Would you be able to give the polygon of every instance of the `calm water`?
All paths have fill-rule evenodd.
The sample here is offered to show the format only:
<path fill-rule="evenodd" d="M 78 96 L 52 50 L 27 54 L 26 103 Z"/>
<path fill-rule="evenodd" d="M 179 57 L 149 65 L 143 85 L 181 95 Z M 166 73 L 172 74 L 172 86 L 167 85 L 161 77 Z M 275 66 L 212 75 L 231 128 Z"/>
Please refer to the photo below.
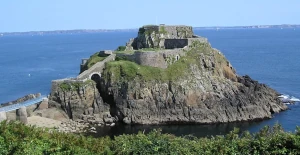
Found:
<path fill-rule="evenodd" d="M 31 93 L 41 92 L 43 94 L 47 94 L 50 92 L 51 80 L 68 77 L 75 77 L 79 72 L 79 67 L 81 60 L 102 49 L 115 49 L 119 45 L 124 45 L 127 40 L 136 36 L 137 32 L 102 32 L 104 33 L 84 34 L 62 34 L 38 36 L 6 36 L 0 37 L 0 78 L 0 103 L 6 102 Z M 272 87 L 281 93 L 288 94 L 296 97 L 300 97 L 300 82 L 297 80 L 300 74 L 300 29 L 237 29 L 233 30 L 198 30 L 194 33 L 208 38 L 212 46 L 222 51 L 236 69 L 239 75 L 243 75 L 248 74 L 253 78 Z M 163 132 L 179 135 L 184 135 L 191 134 L 197 136 L 204 136 L 208 134 L 222 134 L 228 132 L 235 126 L 239 127 L 244 130 L 256 131 L 264 125 L 272 125 L 276 122 L 280 122 L 287 131 L 294 131 L 296 125 L 300 125 L 300 105 L 296 104 L 290 106 L 290 110 L 276 115 L 272 119 L 260 122 L 250 123 L 240 123 L 216 125 L 182 125 L 160 126 L 118 126 L 99 130 L 98 136 L 105 135 L 112 135 L 126 133 L 135 133 L 138 131 L 148 131 L 154 128 L 162 128 Z"/>

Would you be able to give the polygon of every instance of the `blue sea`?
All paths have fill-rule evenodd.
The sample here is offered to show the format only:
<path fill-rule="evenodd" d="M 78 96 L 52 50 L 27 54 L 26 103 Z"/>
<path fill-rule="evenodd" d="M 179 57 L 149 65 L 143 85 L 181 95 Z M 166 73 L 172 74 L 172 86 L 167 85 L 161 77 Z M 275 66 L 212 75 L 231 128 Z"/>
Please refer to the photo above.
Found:
<path fill-rule="evenodd" d="M 50 93 L 51 85 L 51 80 L 69 77 L 75 77 L 78 75 L 81 58 L 87 58 L 94 53 L 106 49 L 115 49 L 120 45 L 125 45 L 129 38 L 133 38 L 138 34 L 134 31 L 128 32 L 108 32 L 69 34 L 24 35 L 6 35 L 0 36 L 0 103 L 11 101 L 28 94 L 41 92 L 46 95 Z M 234 67 L 239 75 L 248 75 L 262 83 L 266 84 L 283 94 L 300 98 L 300 82 L 298 81 L 300 74 L 300 29 L 218 29 L 220 30 L 209 29 L 205 30 L 195 30 L 195 34 L 208 38 L 212 46 L 220 50 L 224 54 Z M 300 125 L 300 102 L 293 105 L 289 105 L 289 110 L 275 115 L 272 119 L 258 122 L 244 123 L 236 123 L 213 125 L 179 125 L 157 126 L 120 126 L 116 127 L 99 129 L 98 136 L 107 135 L 115 135 L 125 133 L 135 133 L 140 130 L 147 131 L 156 128 L 161 128 L 163 132 L 178 135 L 185 135 L 189 134 L 199 136 L 222 134 L 226 133 L 236 127 L 253 132 L 257 131 L 262 127 L 266 125 L 272 126 L 277 122 L 281 124 L 286 131 L 294 131 L 297 125 Z"/>

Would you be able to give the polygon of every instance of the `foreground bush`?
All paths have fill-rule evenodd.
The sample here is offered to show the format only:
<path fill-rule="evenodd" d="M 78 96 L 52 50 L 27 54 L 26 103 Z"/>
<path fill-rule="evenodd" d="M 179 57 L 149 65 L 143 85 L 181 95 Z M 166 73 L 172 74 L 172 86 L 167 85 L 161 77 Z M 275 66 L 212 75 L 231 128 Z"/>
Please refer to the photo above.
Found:
<path fill-rule="evenodd" d="M 210 138 L 197 138 L 189 136 L 185 137 L 178 137 L 168 134 L 163 134 L 159 131 L 154 130 L 148 134 L 139 133 L 132 135 L 126 135 L 116 136 L 113 140 L 107 137 L 103 138 L 93 138 L 80 135 L 61 133 L 33 127 L 29 127 L 19 123 L 10 123 L 2 122 L 0 125 L 0 154 L 81 154 L 79 155 L 86 154 L 300 154 L 300 131 L 299 127 L 295 133 L 284 132 L 280 125 L 275 125 L 273 128 L 265 127 L 259 132 L 253 135 L 248 132 L 240 134 L 238 129 L 233 130 L 228 134 L 224 136 L 218 136 Z"/>

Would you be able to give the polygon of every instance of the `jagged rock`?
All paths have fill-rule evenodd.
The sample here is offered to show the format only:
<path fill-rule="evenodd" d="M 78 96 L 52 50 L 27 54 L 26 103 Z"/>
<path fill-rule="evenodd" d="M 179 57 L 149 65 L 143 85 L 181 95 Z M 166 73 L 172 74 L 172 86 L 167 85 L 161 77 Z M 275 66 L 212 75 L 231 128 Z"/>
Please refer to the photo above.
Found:
<path fill-rule="evenodd" d="M 100 114 L 94 114 L 94 117 L 97 118 L 102 118 Z"/>
<path fill-rule="evenodd" d="M 95 110 L 91 107 L 87 109 L 89 110 L 88 111 L 89 115 L 91 115 L 95 112 L 92 112 Z"/>
<path fill-rule="evenodd" d="M 50 106 L 54 106 L 58 108 L 62 108 L 69 117 L 70 118 L 75 120 L 78 119 L 82 119 L 86 120 L 90 118 L 83 117 L 83 113 L 85 115 L 100 114 L 101 117 L 104 112 L 110 111 L 109 110 L 109 105 L 103 102 L 103 101 L 99 93 L 95 83 L 93 82 L 82 83 L 78 89 L 80 90 L 84 90 L 84 93 L 80 93 L 79 94 L 77 90 L 63 90 L 58 86 L 61 84 L 65 84 L 63 83 L 58 82 L 53 84 L 51 94 L 49 98 L 49 104 Z M 76 86 L 76 81 L 74 81 L 74 82 Z"/>
<path fill-rule="evenodd" d="M 39 110 L 43 110 L 48 108 L 48 99 L 46 98 L 47 99 L 43 99 L 43 101 L 39 104 L 38 108 Z"/>
<path fill-rule="evenodd" d="M 23 123 L 26 124 L 28 123 L 27 116 L 27 114 L 26 107 L 21 107 L 21 108 L 16 110 L 16 112 L 17 120 L 18 120 Z"/>
<path fill-rule="evenodd" d="M 124 123 L 127 124 L 131 124 L 131 120 L 127 117 L 126 116 L 123 120 Z"/>
<path fill-rule="evenodd" d="M 5 121 L 3 120 L 7 120 L 6 112 L 4 111 L 2 112 L 0 112 L 0 122 Z"/>
<path fill-rule="evenodd" d="M 105 118 L 102 120 L 106 123 L 113 123 L 114 121 L 114 119 L 112 118 L 107 118 L 109 117 Z"/>
<path fill-rule="evenodd" d="M 95 124 L 99 124 L 103 123 L 103 119 L 99 118 L 96 118 L 95 120 Z"/>

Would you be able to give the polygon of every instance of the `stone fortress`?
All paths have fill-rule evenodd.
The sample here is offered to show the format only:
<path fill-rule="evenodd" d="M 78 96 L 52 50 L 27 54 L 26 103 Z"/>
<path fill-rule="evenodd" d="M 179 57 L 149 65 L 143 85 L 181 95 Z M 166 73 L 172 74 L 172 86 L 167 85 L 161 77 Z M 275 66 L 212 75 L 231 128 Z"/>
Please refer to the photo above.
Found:
<path fill-rule="evenodd" d="M 80 66 L 81 72 L 77 77 L 54 80 L 52 81 L 51 92 L 51 96 L 61 96 L 55 99 L 50 97 L 49 105 L 52 106 L 58 107 L 62 106 L 63 109 L 71 119 L 77 119 L 81 117 L 79 113 L 83 113 L 90 116 L 95 114 L 107 108 L 107 105 L 101 101 L 98 101 L 91 96 L 87 96 L 89 91 L 98 92 L 95 90 L 88 90 L 89 86 L 85 82 L 88 80 L 94 80 L 97 84 L 105 67 L 106 62 L 115 61 L 116 57 L 132 61 L 140 65 L 151 66 L 153 67 L 166 68 L 171 64 L 179 60 L 181 56 L 184 56 L 189 47 L 193 45 L 194 42 L 203 43 L 208 43 L 207 39 L 205 38 L 194 35 L 193 31 L 191 26 L 169 26 L 160 24 L 162 25 L 152 25 L 144 26 L 139 29 L 137 37 L 129 40 L 126 44 L 123 51 L 104 50 L 99 52 L 99 55 L 107 57 L 103 60 L 96 63 L 88 69 L 83 69 L 83 66 L 87 63 L 88 59 L 82 59 L 82 62 Z M 62 92 L 61 86 L 66 84 L 72 87 L 76 85 L 80 85 L 77 91 L 69 92 Z M 62 101 L 61 106 L 51 100 L 58 102 Z M 76 109 L 80 111 L 75 112 L 70 109 Z M 70 98 L 63 99 L 65 96 L 70 96 Z M 70 103 L 71 101 L 77 103 L 73 105 Z M 78 109 L 86 109 L 83 111 Z"/>
<path fill-rule="evenodd" d="M 56 80 L 52 81 L 57 83 L 66 82 L 71 82 L 78 81 L 82 82 L 87 79 L 91 79 L 92 76 L 96 74 L 101 77 L 101 73 L 105 67 L 105 63 L 110 61 L 114 61 L 116 57 L 119 57 L 127 60 L 132 61 L 140 65 L 164 68 L 180 59 L 181 56 L 184 56 L 189 47 L 193 45 L 194 42 L 203 43 L 207 43 L 209 44 L 207 39 L 194 34 L 191 26 L 185 26 L 181 25 L 177 26 L 170 26 L 162 24 L 158 26 L 156 25 L 149 25 L 141 27 L 138 32 L 138 36 L 129 40 L 126 44 L 124 51 L 120 51 L 104 50 L 99 52 L 99 55 L 108 56 L 104 60 L 97 63 L 87 70 L 84 70 L 83 67 L 87 62 L 88 59 L 84 58 L 80 66 L 81 74 L 75 78 L 71 78 Z"/>
<path fill-rule="evenodd" d="M 228 61 L 222 53 L 211 47 L 207 39 L 194 35 L 192 27 L 188 26 L 147 25 L 140 28 L 137 37 L 129 40 L 125 46 L 121 46 L 115 51 L 110 50 L 102 51 L 96 53 L 88 59 L 83 59 L 81 66 L 81 72 L 77 77 L 52 81 L 52 89 L 49 98 L 49 107 L 55 107 L 64 111 L 68 118 L 73 120 L 77 120 L 94 124 L 103 124 L 111 126 L 118 122 L 122 122 L 126 124 L 190 123 L 221 123 L 239 121 L 245 121 L 266 118 L 270 118 L 272 113 L 276 113 L 288 108 L 278 100 L 276 92 L 268 87 L 253 80 L 248 76 L 238 76 Z M 161 79 L 148 80 L 142 79 L 153 72 L 132 78 L 139 69 L 130 71 L 132 76 L 128 77 L 122 75 L 122 65 L 126 64 L 123 60 L 131 61 L 141 65 L 162 68 L 160 71 L 168 70 L 170 65 L 179 60 L 178 64 L 188 64 L 188 69 L 183 67 L 183 73 L 173 79 L 171 78 L 165 81 Z M 109 69 L 108 65 L 116 65 L 117 67 Z M 195 61 L 189 64 L 184 59 Z M 172 74 L 179 70 L 171 70 Z M 114 75 L 119 78 L 114 79 Z M 266 97 L 261 97 L 263 93 Z"/>
<path fill-rule="evenodd" d="M 150 66 L 154 67 L 165 68 L 170 64 L 171 64 L 175 61 L 179 60 L 180 57 L 185 55 L 185 52 L 189 46 L 190 46 L 196 41 L 202 43 L 208 43 L 207 39 L 199 36 L 194 35 L 192 27 L 188 26 L 167 26 L 162 24 L 158 26 L 154 25 L 144 26 L 139 29 L 138 35 L 135 39 L 130 39 L 126 44 L 126 46 L 125 52 L 117 53 L 117 56 L 126 58 L 128 60 L 133 61 L 140 65 Z M 126 51 L 135 51 L 132 53 Z"/>

